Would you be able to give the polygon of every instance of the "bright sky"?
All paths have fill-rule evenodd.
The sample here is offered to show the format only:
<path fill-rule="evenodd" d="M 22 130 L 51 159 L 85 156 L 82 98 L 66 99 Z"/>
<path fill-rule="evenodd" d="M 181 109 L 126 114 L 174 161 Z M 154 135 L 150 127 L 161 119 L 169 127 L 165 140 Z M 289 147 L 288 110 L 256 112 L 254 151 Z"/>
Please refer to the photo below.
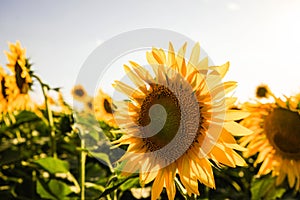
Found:
<path fill-rule="evenodd" d="M 183 34 L 200 43 L 202 47 L 208 54 L 216 65 L 220 65 L 228 61 L 232 64 L 227 76 L 226 80 L 234 80 L 238 82 L 238 87 L 235 94 L 243 101 L 254 95 L 255 87 L 261 83 L 267 83 L 276 94 L 291 94 L 300 91 L 299 73 L 300 69 L 300 1 L 292 0 L 254 0 L 250 1 L 234 0 L 199 0 L 183 1 L 175 0 L 161 1 L 157 0 L 149 1 L 130 0 L 126 1 L 77 1 L 73 0 L 57 1 L 29 1 L 2 0 L 0 8 L 0 50 L 8 50 L 7 42 L 19 40 L 27 50 L 27 54 L 34 64 L 34 70 L 47 82 L 54 87 L 63 87 L 63 91 L 68 101 L 71 101 L 70 91 L 75 82 L 79 71 L 86 58 L 101 42 L 123 32 L 141 28 L 162 28 L 172 30 Z M 6 59 L 1 52 L 0 57 L 0 65 L 5 65 Z"/>

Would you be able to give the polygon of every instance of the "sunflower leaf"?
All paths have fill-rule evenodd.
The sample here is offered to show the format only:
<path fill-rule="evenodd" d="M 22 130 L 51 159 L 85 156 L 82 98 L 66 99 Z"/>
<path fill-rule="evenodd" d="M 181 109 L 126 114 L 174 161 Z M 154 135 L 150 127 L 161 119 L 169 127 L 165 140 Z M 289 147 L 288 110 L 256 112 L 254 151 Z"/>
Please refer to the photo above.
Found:
<path fill-rule="evenodd" d="M 59 173 L 65 173 L 69 172 L 69 164 L 65 161 L 55 158 L 51 157 L 47 157 L 35 161 L 33 162 L 39 165 L 50 173 L 52 174 Z"/>
<path fill-rule="evenodd" d="M 129 180 L 133 178 L 135 178 L 139 176 L 137 175 L 133 175 L 117 181 L 117 183 L 113 184 L 114 183 L 110 183 L 114 185 L 111 186 L 106 188 L 104 192 L 101 194 L 99 198 L 104 197 L 120 187 L 122 185 L 128 181 Z"/>
<path fill-rule="evenodd" d="M 56 200 L 59 199 L 66 199 L 67 195 L 68 195 L 73 192 L 72 191 L 69 186 L 65 183 L 61 181 L 54 179 L 53 179 L 48 182 L 46 182 L 42 180 L 37 180 L 37 186 L 36 184 L 37 193 L 43 198 Z"/>
<path fill-rule="evenodd" d="M 251 188 L 252 200 L 269 199 L 274 199 L 279 198 L 285 193 L 286 189 L 281 187 L 276 187 L 275 183 L 276 181 L 276 177 L 266 176 L 263 177 L 259 179 L 255 178 L 254 177 L 251 184 Z"/>

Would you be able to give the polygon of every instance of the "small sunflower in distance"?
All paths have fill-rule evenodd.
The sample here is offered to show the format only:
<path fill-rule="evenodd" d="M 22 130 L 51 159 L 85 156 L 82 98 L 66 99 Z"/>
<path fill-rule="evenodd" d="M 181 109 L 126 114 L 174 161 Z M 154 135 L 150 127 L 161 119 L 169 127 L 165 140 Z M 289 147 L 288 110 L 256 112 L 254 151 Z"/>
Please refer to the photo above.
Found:
<path fill-rule="evenodd" d="M 35 105 L 34 104 L 31 99 L 29 92 L 33 83 L 32 78 L 32 72 L 30 69 L 31 65 L 26 57 L 25 53 L 26 53 L 25 49 L 21 47 L 20 41 L 17 41 L 16 44 L 9 43 L 9 52 L 5 51 L 5 53 L 9 62 L 6 66 L 11 70 L 12 74 L 7 77 L 7 94 L 9 98 L 9 106 L 10 110 L 26 110 L 33 109 Z"/>
<path fill-rule="evenodd" d="M 85 112 L 89 113 L 93 113 L 94 115 L 94 98 L 90 96 L 88 96 L 84 99 L 86 100 L 82 103 L 84 103 L 84 108 Z"/>
<path fill-rule="evenodd" d="M 72 95 L 74 99 L 81 102 L 85 102 L 88 98 L 88 95 L 85 89 L 82 85 L 77 85 L 75 86 L 74 86 L 71 92 Z"/>
<path fill-rule="evenodd" d="M 274 103 L 245 103 L 242 108 L 252 114 L 250 116 L 241 121 L 241 124 L 253 130 L 253 134 L 240 138 L 240 145 L 247 147 L 248 150 L 244 152 L 244 157 L 249 157 L 258 153 L 258 156 L 254 164 L 256 165 L 262 163 L 258 172 L 258 175 L 264 175 L 272 172 L 272 176 L 277 176 L 276 183 L 278 185 L 282 183 L 287 176 L 287 179 L 290 187 L 298 191 L 300 188 L 300 97 L 299 95 L 286 98 L 286 102 L 274 96 Z"/>
<path fill-rule="evenodd" d="M 259 85 L 256 89 L 256 97 L 259 98 L 266 98 L 270 97 L 271 93 L 270 89 L 269 89 L 268 85 L 264 84 Z"/>
<path fill-rule="evenodd" d="M 236 82 L 221 82 L 229 67 L 229 63 L 219 66 L 209 66 L 207 57 L 200 60 L 200 47 L 198 43 L 193 48 L 189 61 L 185 60 L 186 43 L 181 47 L 177 54 L 174 51 L 173 46 L 170 42 L 168 52 L 161 49 L 153 48 L 151 52 L 147 52 L 146 57 L 154 72 L 154 76 L 145 68 L 134 62 L 130 62 L 131 67 L 123 65 L 128 76 L 137 87 L 137 90 L 120 81 L 115 81 L 114 88 L 127 95 L 131 101 L 116 102 L 117 109 L 114 115 L 116 122 L 124 133 L 122 137 L 112 143 L 118 145 L 128 145 L 127 151 L 119 161 L 124 161 L 123 174 L 139 173 L 141 186 L 153 182 L 151 196 L 152 200 L 157 199 L 165 186 L 169 199 L 174 199 L 176 191 L 175 186 L 176 174 L 178 174 L 180 183 L 185 187 L 186 193 L 190 196 L 194 194 L 199 195 L 198 182 L 215 189 L 214 175 L 212 169 L 213 163 L 218 166 L 226 165 L 231 167 L 244 166 L 246 161 L 234 150 L 245 150 L 237 144 L 233 136 L 251 135 L 251 131 L 233 121 L 249 116 L 247 112 L 227 109 L 233 106 L 236 99 L 224 96 L 236 87 Z"/>
<path fill-rule="evenodd" d="M 94 112 L 96 119 L 100 121 L 103 121 L 112 127 L 116 127 L 116 124 L 114 120 L 113 114 L 114 110 L 114 106 L 112 100 L 112 98 L 101 90 L 102 89 L 99 89 L 94 101 Z"/>

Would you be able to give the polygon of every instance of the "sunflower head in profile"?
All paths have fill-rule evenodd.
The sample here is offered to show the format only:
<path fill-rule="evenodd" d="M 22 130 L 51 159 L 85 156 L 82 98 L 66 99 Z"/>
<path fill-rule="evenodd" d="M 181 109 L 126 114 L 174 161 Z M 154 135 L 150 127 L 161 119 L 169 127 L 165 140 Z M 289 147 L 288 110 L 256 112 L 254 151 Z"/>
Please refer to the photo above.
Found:
<path fill-rule="evenodd" d="M 33 72 L 31 70 L 31 65 L 26 57 L 26 53 L 25 49 L 21 47 L 20 41 L 17 41 L 16 44 L 9 43 L 9 52 L 5 51 L 8 61 L 7 66 L 13 74 L 7 77 L 7 91 L 9 98 L 9 105 L 12 110 L 22 110 L 33 109 L 34 105 L 30 98 L 29 93 L 33 84 L 32 77 Z"/>
<path fill-rule="evenodd" d="M 99 89 L 94 101 L 94 113 L 97 120 L 102 121 L 103 121 L 112 127 L 116 127 L 116 124 L 114 120 L 113 114 L 115 109 L 113 103 L 112 98 L 101 90 L 102 89 Z"/>
<path fill-rule="evenodd" d="M 6 79 L 7 75 L 1 65 L 0 68 L 0 113 L 6 113 L 7 109 L 8 100 L 8 96 L 6 91 L 7 89 L 6 83 Z"/>
<path fill-rule="evenodd" d="M 85 102 L 88 98 L 88 95 L 85 89 L 82 85 L 76 85 L 72 88 L 71 93 L 74 99 L 81 102 Z"/>
<path fill-rule="evenodd" d="M 250 135 L 251 131 L 233 121 L 246 117 L 249 113 L 236 110 L 230 110 L 236 99 L 224 96 L 236 87 L 236 82 L 221 82 L 229 67 L 229 63 L 219 66 L 209 66 L 208 58 L 200 59 L 200 47 L 198 43 L 194 46 L 189 61 L 185 60 L 186 43 L 181 47 L 178 53 L 174 52 L 173 46 L 170 42 L 168 50 L 154 48 L 145 55 L 153 71 L 152 76 L 150 70 L 131 61 L 130 66 L 124 65 L 126 73 L 136 88 L 119 81 L 115 81 L 114 88 L 128 96 L 129 100 L 116 103 L 117 108 L 114 114 L 115 119 L 118 125 L 125 134 L 118 140 L 112 143 L 119 145 L 128 145 L 126 152 L 120 161 L 124 161 L 123 174 L 140 173 L 140 183 L 144 185 L 153 181 L 151 198 L 156 200 L 165 186 L 169 199 L 174 199 L 176 191 L 174 180 L 183 185 L 188 195 L 199 194 L 198 187 L 198 182 L 215 189 L 214 175 L 212 169 L 213 162 L 218 167 L 225 165 L 232 167 L 245 165 L 245 161 L 234 150 L 245 150 L 237 144 L 233 136 Z"/>
<path fill-rule="evenodd" d="M 272 103 L 245 103 L 243 107 L 252 114 L 243 120 L 241 124 L 253 130 L 253 134 L 241 138 L 240 143 L 243 146 L 247 147 L 248 150 L 244 152 L 245 157 L 249 157 L 258 153 L 258 156 L 255 162 L 255 165 L 262 163 L 258 172 L 258 175 L 264 175 L 272 172 L 272 176 L 277 176 L 276 182 L 278 186 L 280 184 L 285 180 L 286 176 L 290 187 L 299 190 L 300 186 L 300 95 L 288 97 L 285 101 L 275 97 L 275 101 Z"/>

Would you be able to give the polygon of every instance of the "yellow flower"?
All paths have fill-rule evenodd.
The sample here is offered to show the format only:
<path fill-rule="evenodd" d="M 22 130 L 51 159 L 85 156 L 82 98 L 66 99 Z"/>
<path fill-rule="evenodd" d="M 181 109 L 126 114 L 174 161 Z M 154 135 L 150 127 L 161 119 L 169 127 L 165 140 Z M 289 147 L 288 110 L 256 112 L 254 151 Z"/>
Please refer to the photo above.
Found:
<path fill-rule="evenodd" d="M 0 113 L 6 113 L 7 111 L 8 98 L 6 90 L 7 89 L 6 84 L 6 79 L 7 75 L 1 65 L 0 67 Z"/>
<path fill-rule="evenodd" d="M 10 52 L 5 51 L 5 53 L 9 62 L 7 65 L 13 74 L 7 77 L 7 94 L 9 98 L 9 111 L 18 110 L 29 110 L 34 108 L 35 106 L 30 97 L 29 92 L 31 88 L 32 84 L 32 79 L 31 77 L 32 71 L 30 71 L 31 63 L 30 65 L 27 58 L 26 60 L 25 50 L 21 46 L 20 42 L 18 41 L 14 44 L 9 43 Z"/>
<path fill-rule="evenodd" d="M 84 110 L 85 112 L 94 114 L 94 98 L 90 96 L 87 96 L 85 99 L 84 103 L 83 101 L 84 105 Z"/>
<path fill-rule="evenodd" d="M 116 127 L 116 124 L 114 120 L 113 114 L 114 110 L 114 106 L 112 100 L 112 98 L 101 90 L 100 88 L 95 98 L 94 107 L 95 116 L 97 120 L 106 122 L 109 125 L 113 127 Z"/>
<path fill-rule="evenodd" d="M 188 195 L 195 194 L 199 195 L 198 182 L 215 189 L 214 177 L 211 160 L 218 166 L 226 165 L 231 167 L 244 166 L 246 162 L 234 150 L 245 150 L 236 143 L 233 136 L 250 135 L 251 131 L 233 121 L 246 117 L 248 113 L 236 110 L 229 110 L 237 99 L 223 96 L 237 87 L 235 82 L 221 82 L 229 67 L 229 63 L 219 66 L 209 66 L 207 57 L 200 61 L 200 47 L 198 43 L 193 48 L 189 61 L 185 61 L 186 44 L 175 54 L 171 42 L 168 51 L 154 48 L 146 54 L 147 59 L 153 70 L 153 77 L 148 70 L 134 62 L 130 62 L 132 68 L 123 65 L 128 76 L 137 87 L 137 90 L 119 81 L 115 81 L 114 88 L 127 95 L 131 101 L 120 102 L 116 104 L 115 120 L 125 134 L 112 144 L 128 145 L 127 151 L 120 161 L 124 161 L 123 174 L 127 175 L 139 171 L 141 186 L 153 181 L 151 199 L 157 199 L 165 186 L 169 200 L 174 198 L 176 190 L 174 180 L 177 173 Z"/>
<path fill-rule="evenodd" d="M 260 85 L 256 88 L 256 97 L 259 98 L 267 98 L 271 95 L 272 97 L 272 94 L 268 86 L 269 85 L 262 84 Z"/>
<path fill-rule="evenodd" d="M 255 165 L 262 163 L 259 170 L 258 175 L 264 175 L 272 172 L 272 176 L 278 176 L 276 181 L 277 185 L 281 184 L 286 177 L 291 188 L 295 186 L 295 190 L 299 190 L 300 186 L 300 95 L 288 98 L 287 97 L 285 102 L 278 98 L 274 98 L 276 103 L 259 103 L 254 104 L 248 103 L 244 103 L 244 109 L 250 111 L 251 115 L 243 120 L 241 124 L 253 130 L 253 134 L 241 138 L 240 143 L 243 146 L 247 146 L 248 150 L 244 154 L 247 158 L 258 153 L 258 156 L 255 162 Z"/>
<path fill-rule="evenodd" d="M 85 102 L 88 98 L 88 96 L 86 91 L 82 85 L 78 85 L 74 86 L 71 92 L 71 93 L 74 98 L 75 99 L 81 102 Z"/>

